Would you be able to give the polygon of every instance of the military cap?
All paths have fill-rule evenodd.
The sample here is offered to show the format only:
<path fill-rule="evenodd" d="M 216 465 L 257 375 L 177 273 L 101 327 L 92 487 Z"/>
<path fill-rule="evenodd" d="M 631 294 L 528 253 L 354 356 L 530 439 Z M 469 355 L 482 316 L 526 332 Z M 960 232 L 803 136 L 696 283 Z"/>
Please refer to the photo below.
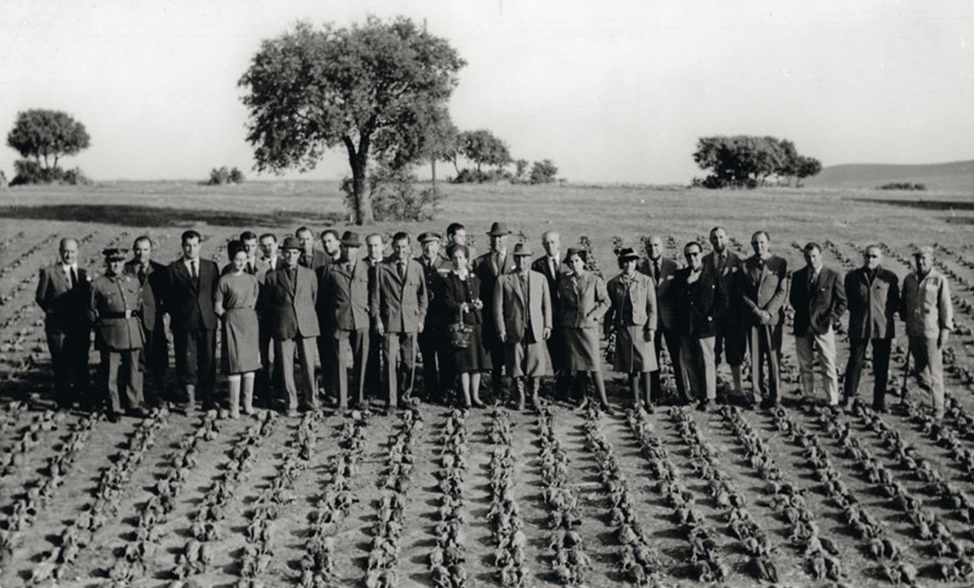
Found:
<path fill-rule="evenodd" d="M 418 238 L 419 243 L 424 243 L 432 241 L 441 241 L 442 237 L 438 233 L 432 232 L 423 232 Z"/>
<path fill-rule="evenodd" d="M 106 261 L 123 261 L 126 259 L 127 249 L 115 248 L 107 248 L 102 251 Z"/>

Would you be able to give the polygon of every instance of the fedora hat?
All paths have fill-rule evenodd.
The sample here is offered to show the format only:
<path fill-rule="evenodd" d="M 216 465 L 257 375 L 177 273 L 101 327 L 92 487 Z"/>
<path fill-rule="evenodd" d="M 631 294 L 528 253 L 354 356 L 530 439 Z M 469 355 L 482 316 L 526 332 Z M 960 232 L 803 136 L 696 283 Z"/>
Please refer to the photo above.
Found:
<path fill-rule="evenodd" d="M 291 249 L 298 250 L 302 250 L 301 244 L 297 238 L 292 236 L 287 236 L 280 247 L 282 251 Z"/>
<path fill-rule="evenodd" d="M 487 235 L 494 236 L 499 236 L 510 235 L 511 231 L 507 229 L 506 223 L 494 222 L 491 226 L 491 228 Z"/>
<path fill-rule="evenodd" d="M 359 236 L 357 232 L 349 231 L 345 231 L 341 238 L 341 244 L 347 247 L 361 247 L 362 245 L 359 240 Z"/>
<path fill-rule="evenodd" d="M 529 256 L 533 255 L 530 249 L 523 243 L 517 243 L 514 248 L 513 252 L 513 256 L 517 257 L 522 256 Z"/>
<path fill-rule="evenodd" d="M 617 254 L 618 260 L 620 263 L 632 260 L 636 260 L 640 259 L 640 255 L 635 252 L 633 248 L 626 247 L 621 249 Z"/>

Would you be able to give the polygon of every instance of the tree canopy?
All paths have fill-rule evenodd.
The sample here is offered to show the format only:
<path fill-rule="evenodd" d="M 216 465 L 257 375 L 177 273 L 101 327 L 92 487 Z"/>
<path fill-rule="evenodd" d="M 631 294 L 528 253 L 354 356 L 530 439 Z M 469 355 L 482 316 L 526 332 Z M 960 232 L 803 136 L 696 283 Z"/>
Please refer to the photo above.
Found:
<path fill-rule="evenodd" d="M 770 176 L 801 179 L 819 173 L 822 164 L 816 159 L 800 155 L 792 141 L 768 136 L 754 136 L 738 135 L 705 137 L 699 139 L 693 158 L 700 168 L 711 172 L 701 183 L 706 187 L 753 187 L 764 184 Z"/>
<path fill-rule="evenodd" d="M 238 84 L 247 90 L 242 99 L 249 112 L 247 139 L 254 148 L 257 170 L 279 173 L 291 168 L 313 170 L 325 150 L 342 144 L 346 151 L 352 173 L 353 215 L 359 225 L 375 221 L 365 180 L 371 155 L 403 160 L 422 157 L 423 141 L 414 140 L 416 129 L 440 125 L 446 113 L 445 104 L 458 82 L 457 74 L 465 63 L 447 41 L 425 32 L 404 16 L 387 23 L 370 16 L 365 23 L 343 28 L 326 25 L 318 30 L 304 22 L 277 38 L 264 41 Z"/>
<path fill-rule="evenodd" d="M 7 144 L 25 158 L 33 161 L 44 170 L 52 170 L 57 168 L 60 157 L 75 155 L 90 146 L 90 137 L 83 124 L 77 121 L 65 112 L 45 109 L 32 109 L 18 113 L 14 126 L 7 136 Z"/>

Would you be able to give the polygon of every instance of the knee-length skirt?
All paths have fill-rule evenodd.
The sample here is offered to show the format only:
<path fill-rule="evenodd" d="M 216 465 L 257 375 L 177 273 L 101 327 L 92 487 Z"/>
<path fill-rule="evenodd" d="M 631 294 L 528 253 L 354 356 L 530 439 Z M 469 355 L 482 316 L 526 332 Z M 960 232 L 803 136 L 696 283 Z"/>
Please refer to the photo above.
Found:
<path fill-rule="evenodd" d="M 222 366 L 224 374 L 239 374 L 257 370 L 261 368 L 261 363 L 259 349 L 259 327 L 256 313 L 253 308 L 227 309 L 222 335 Z"/>
<path fill-rule="evenodd" d="M 652 372 L 658 370 L 653 341 L 644 341 L 644 326 L 629 326 L 615 331 L 615 344 L 614 369 L 619 372 L 630 373 Z"/>
<path fill-rule="evenodd" d="M 453 359 L 455 369 L 457 373 L 473 372 L 481 372 L 489 370 L 489 363 L 480 323 L 468 325 L 472 330 L 469 335 L 469 345 L 465 348 L 454 349 Z"/>
<path fill-rule="evenodd" d="M 569 371 L 601 371 L 602 365 L 599 344 L 599 328 L 584 328 L 560 327 L 556 335 L 563 338 L 564 368 Z"/>

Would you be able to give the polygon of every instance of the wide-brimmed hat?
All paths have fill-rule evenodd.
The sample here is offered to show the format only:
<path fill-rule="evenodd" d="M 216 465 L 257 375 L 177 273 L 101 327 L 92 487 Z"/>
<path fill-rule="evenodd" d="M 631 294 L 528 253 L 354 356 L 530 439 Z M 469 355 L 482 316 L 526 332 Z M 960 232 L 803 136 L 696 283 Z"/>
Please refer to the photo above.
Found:
<path fill-rule="evenodd" d="M 529 256 L 533 255 L 530 249 L 523 243 L 517 243 L 514 248 L 513 253 L 513 257 L 525 256 Z"/>
<path fill-rule="evenodd" d="M 510 235 L 511 231 L 507 229 L 506 223 L 495 222 L 491 225 L 491 229 L 487 233 L 487 235 L 494 236 L 499 236 Z"/>
<path fill-rule="evenodd" d="M 626 247 L 619 250 L 617 256 L 620 263 L 629 261 L 633 260 L 637 260 L 641 257 L 636 253 L 633 248 Z"/>
<path fill-rule="evenodd" d="M 126 259 L 127 249 L 115 248 L 107 248 L 102 251 L 106 261 L 123 261 Z"/>
<path fill-rule="evenodd" d="M 361 247 L 362 245 L 359 240 L 359 236 L 357 232 L 349 231 L 345 231 L 341 238 L 341 244 L 347 247 Z"/>
<path fill-rule="evenodd" d="M 297 238 L 292 236 L 287 236 L 280 247 L 281 251 L 292 249 L 297 250 L 301 250 L 303 249 L 300 242 Z"/>
<path fill-rule="evenodd" d="M 442 236 L 437 233 L 433 232 L 425 232 L 418 236 L 419 243 L 424 243 L 434 241 L 442 241 Z"/>

